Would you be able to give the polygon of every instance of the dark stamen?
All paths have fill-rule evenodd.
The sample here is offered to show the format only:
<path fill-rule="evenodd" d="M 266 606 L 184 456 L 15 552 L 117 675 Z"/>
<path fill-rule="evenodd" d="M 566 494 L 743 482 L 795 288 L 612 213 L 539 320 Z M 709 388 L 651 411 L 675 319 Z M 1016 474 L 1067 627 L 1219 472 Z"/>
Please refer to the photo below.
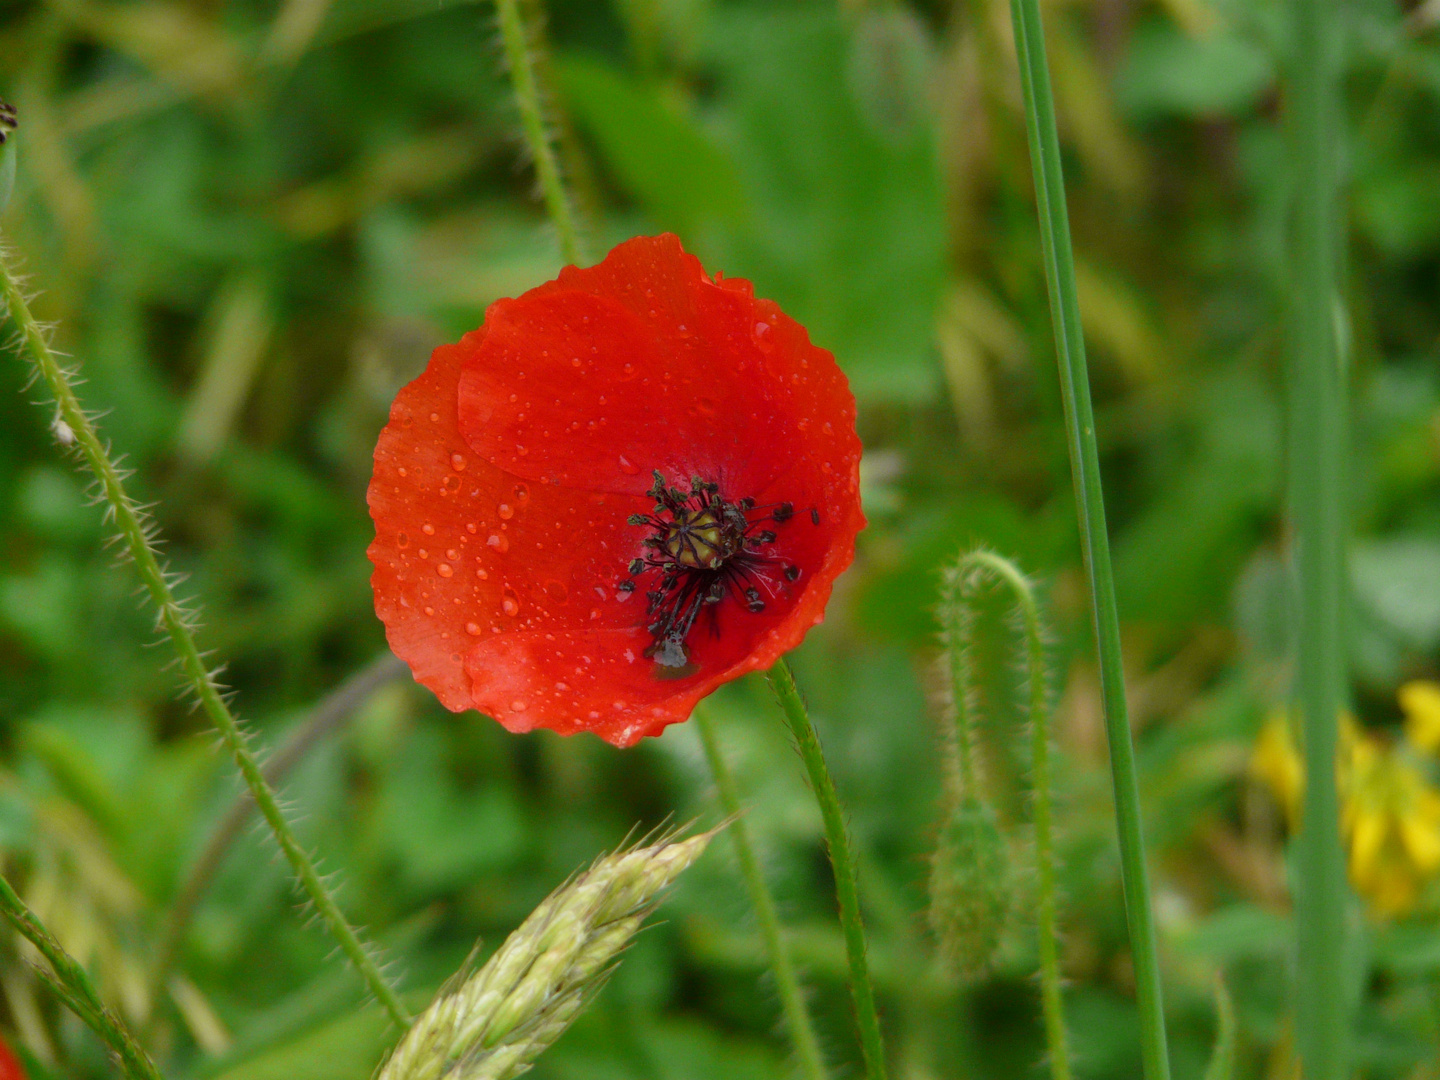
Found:
<path fill-rule="evenodd" d="M 770 576 L 779 569 L 788 582 L 799 578 L 800 568 L 784 564 L 764 550 L 779 538 L 775 529 L 757 527 L 764 522 L 783 524 L 794 516 L 793 503 L 771 504 L 751 517 L 758 503 L 748 496 L 731 502 L 721 495 L 719 484 L 696 475 L 689 478 L 689 492 L 667 484 L 661 472 L 655 470 L 649 494 L 655 501 L 653 515 L 631 514 L 629 524 L 648 527 L 653 532 L 640 542 L 646 553 L 629 561 L 628 572 L 634 577 L 658 570 L 659 582 L 647 591 L 647 628 L 654 640 L 644 653 L 677 678 L 691 671 L 686 642 L 703 609 L 712 609 L 712 627 L 718 611 L 716 607 L 732 592 L 755 614 L 766 609 L 765 593 L 773 593 L 776 579 Z M 630 579 L 616 586 L 623 599 L 635 590 L 636 583 Z"/>

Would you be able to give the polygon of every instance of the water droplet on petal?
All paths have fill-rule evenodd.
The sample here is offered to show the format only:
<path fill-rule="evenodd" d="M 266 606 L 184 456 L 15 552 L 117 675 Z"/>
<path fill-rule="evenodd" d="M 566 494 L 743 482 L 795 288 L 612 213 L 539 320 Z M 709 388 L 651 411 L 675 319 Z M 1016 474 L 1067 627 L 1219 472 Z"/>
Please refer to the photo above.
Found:
<path fill-rule="evenodd" d="M 482 632 L 482 628 L 476 623 L 472 621 L 467 623 L 465 628 L 467 633 L 473 636 L 479 636 Z"/>
<path fill-rule="evenodd" d="M 447 578 L 451 577 L 453 574 L 453 569 L 448 563 L 442 563 L 437 566 L 437 571 L 440 576 Z"/>
<path fill-rule="evenodd" d="M 527 708 L 527 704 L 523 701 L 518 699 L 511 702 L 511 708 L 513 712 L 524 712 Z"/>
<path fill-rule="evenodd" d="M 460 479 L 456 476 L 450 475 L 445 477 L 442 483 L 443 488 L 451 492 L 458 490 L 460 486 Z"/>
<path fill-rule="evenodd" d="M 528 486 L 521 484 L 514 487 L 514 492 L 517 504 L 522 508 L 528 503 L 530 496 Z"/>
<path fill-rule="evenodd" d="M 422 532 L 428 536 L 433 536 L 435 533 L 434 525 L 427 523 L 422 526 Z"/>
<path fill-rule="evenodd" d="M 515 511 L 511 505 L 504 503 L 499 503 L 497 510 L 500 517 L 506 521 L 514 517 Z"/>
<path fill-rule="evenodd" d="M 512 617 L 518 615 L 520 608 L 519 599 L 508 586 L 504 590 L 502 602 L 502 608 L 505 614 Z"/>
<path fill-rule="evenodd" d="M 463 455 L 457 453 L 451 454 L 451 467 L 456 471 L 463 471 L 466 467 L 466 460 Z"/>
<path fill-rule="evenodd" d="M 408 533 L 404 532 L 400 532 L 396 538 L 397 546 L 401 548 L 405 548 L 409 546 L 410 540 Z"/>
<path fill-rule="evenodd" d="M 503 554 L 509 549 L 509 539 L 502 533 L 496 533 L 490 535 L 487 541 L 487 545 L 493 548 L 498 552 Z"/>
<path fill-rule="evenodd" d="M 624 455 L 620 455 L 618 459 L 618 464 L 621 471 L 627 475 L 636 475 L 639 471 L 638 467 L 628 460 Z"/>

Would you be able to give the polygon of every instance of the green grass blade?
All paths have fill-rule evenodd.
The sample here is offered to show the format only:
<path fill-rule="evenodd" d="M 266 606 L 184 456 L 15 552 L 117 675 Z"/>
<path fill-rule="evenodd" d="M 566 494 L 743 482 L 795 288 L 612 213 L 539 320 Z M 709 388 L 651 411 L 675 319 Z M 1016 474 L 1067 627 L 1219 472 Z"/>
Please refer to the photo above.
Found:
<path fill-rule="evenodd" d="M 1081 529 L 1081 540 L 1090 586 L 1113 784 L 1125 899 L 1140 1011 L 1142 1059 L 1146 1080 L 1166 1080 L 1170 1074 L 1148 873 L 1145 861 L 1137 778 L 1126 707 L 1119 628 L 1086 363 L 1079 311 L 1057 131 L 1038 0 L 1011 0 L 1011 10 L 1023 88 L 1045 266 L 1058 354 L 1069 449 Z"/>
<path fill-rule="evenodd" d="M 1336 63 L 1337 6 L 1327 0 L 1291 0 L 1295 34 L 1290 115 L 1296 199 L 1293 223 L 1293 318 L 1289 372 L 1290 494 L 1298 591 L 1297 618 L 1298 703 L 1302 724 L 1307 781 L 1297 845 L 1296 886 L 1298 1046 L 1306 1080 L 1337 1080 L 1348 1075 L 1346 997 L 1340 982 L 1345 946 L 1345 886 L 1335 774 L 1338 717 L 1345 701 L 1346 658 L 1341 626 L 1344 585 L 1346 409 L 1345 378 L 1337 348 L 1335 310 L 1337 291 L 1337 133 L 1339 117 Z"/>

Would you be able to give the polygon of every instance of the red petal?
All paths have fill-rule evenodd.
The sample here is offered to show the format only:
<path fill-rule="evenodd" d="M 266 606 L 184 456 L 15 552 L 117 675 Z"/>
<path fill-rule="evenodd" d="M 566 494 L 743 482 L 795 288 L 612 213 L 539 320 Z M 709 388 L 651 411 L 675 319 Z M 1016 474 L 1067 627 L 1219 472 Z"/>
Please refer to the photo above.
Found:
<path fill-rule="evenodd" d="M 0 1039 L 0 1080 L 26 1080 L 25 1073 L 19 1061 L 6 1044 L 3 1039 Z"/>

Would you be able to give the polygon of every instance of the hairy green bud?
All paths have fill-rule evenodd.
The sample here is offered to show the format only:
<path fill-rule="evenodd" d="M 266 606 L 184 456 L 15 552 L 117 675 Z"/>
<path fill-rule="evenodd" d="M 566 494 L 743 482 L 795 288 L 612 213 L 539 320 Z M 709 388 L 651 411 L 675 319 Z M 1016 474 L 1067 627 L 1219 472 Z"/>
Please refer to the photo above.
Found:
<path fill-rule="evenodd" d="M 939 943 L 943 959 L 964 977 L 978 976 L 990 967 L 1012 916 L 1015 876 L 1010 851 L 991 807 L 975 797 L 965 797 L 952 807 L 942 822 L 933 859 L 929 884 L 929 921 Z"/>

